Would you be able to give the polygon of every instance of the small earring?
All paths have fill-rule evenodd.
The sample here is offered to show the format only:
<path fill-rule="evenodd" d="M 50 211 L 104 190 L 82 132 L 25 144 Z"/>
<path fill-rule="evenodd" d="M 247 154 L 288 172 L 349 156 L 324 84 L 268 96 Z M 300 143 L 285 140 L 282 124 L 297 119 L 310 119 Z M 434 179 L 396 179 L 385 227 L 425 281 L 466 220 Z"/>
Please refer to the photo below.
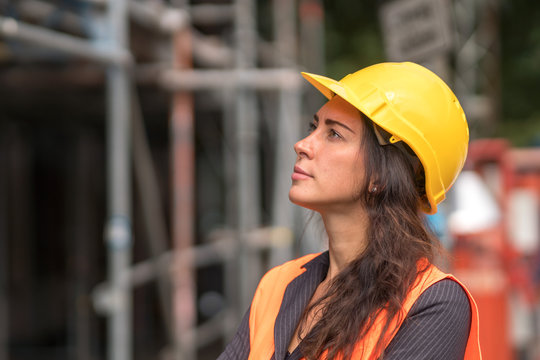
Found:
<path fill-rule="evenodd" d="M 377 187 L 375 186 L 370 189 L 370 193 L 374 193 L 377 192 Z"/>

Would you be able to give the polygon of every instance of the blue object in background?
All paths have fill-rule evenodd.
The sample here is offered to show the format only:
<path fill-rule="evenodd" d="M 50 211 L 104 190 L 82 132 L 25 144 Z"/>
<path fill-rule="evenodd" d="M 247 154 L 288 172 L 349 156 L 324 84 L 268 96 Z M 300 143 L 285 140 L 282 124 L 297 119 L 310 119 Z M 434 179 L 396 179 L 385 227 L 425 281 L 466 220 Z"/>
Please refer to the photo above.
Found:
<path fill-rule="evenodd" d="M 427 225 L 440 240 L 444 248 L 450 249 L 452 245 L 451 239 L 448 233 L 447 218 L 443 210 L 440 206 L 437 213 L 430 215 L 426 215 L 425 220 Z"/>

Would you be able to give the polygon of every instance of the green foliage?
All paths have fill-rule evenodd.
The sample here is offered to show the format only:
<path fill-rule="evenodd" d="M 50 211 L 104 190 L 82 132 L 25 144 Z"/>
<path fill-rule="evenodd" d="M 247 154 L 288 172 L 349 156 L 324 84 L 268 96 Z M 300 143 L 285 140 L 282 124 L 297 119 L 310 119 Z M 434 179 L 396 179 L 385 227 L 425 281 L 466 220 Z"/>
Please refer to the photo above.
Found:
<path fill-rule="evenodd" d="M 339 78 L 361 68 L 384 60 L 383 44 L 378 21 L 378 15 L 375 1 L 347 0 L 326 0 L 324 4 L 326 14 L 326 35 L 327 73 L 330 77 Z"/>
<path fill-rule="evenodd" d="M 511 121 L 516 118 L 532 118 L 535 114 L 540 117 L 539 99 L 540 91 L 540 2 L 523 0 L 515 0 L 505 2 L 501 12 L 501 25 L 500 29 L 501 37 L 502 90 L 503 106 L 503 113 L 505 121 Z"/>
<path fill-rule="evenodd" d="M 498 124 L 497 128 L 494 135 L 496 137 L 502 137 L 507 139 L 511 142 L 513 146 L 519 147 L 536 146 L 540 146 L 540 116 L 539 115 L 528 118 L 522 119 L 514 119 L 506 118 Z"/>

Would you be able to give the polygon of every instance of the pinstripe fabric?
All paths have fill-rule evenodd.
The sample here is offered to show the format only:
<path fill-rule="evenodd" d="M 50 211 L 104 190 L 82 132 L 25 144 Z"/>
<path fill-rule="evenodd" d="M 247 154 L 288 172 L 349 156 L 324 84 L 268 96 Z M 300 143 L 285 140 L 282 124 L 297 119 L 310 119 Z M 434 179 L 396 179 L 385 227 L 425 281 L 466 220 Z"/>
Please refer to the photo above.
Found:
<path fill-rule="evenodd" d="M 431 286 L 416 301 L 396 335 L 387 348 L 383 360 L 426 360 L 430 359 L 445 360 L 463 359 L 468 336 L 471 318 L 470 304 L 466 294 L 459 284 L 449 279 L 445 279 Z M 271 360 L 299 360 L 302 356 L 298 348 L 288 357 L 287 348 L 302 314 L 316 288 L 326 275 L 328 268 L 328 252 L 324 252 L 303 266 L 307 270 L 291 282 L 286 289 L 274 327 L 274 336 L 275 352 Z M 249 328 L 249 309 L 241 323 L 237 333 L 218 360 L 247 360 L 250 351 Z"/>
<path fill-rule="evenodd" d="M 316 289 L 326 276 L 329 263 L 329 256 L 327 251 L 318 256 L 305 265 L 306 271 L 291 282 L 285 292 L 276 321 L 274 329 L 274 336 L 275 352 L 272 360 L 279 359 L 284 359 L 287 352 L 288 346 L 304 310 Z"/>
<path fill-rule="evenodd" d="M 218 358 L 218 360 L 243 360 L 248 359 L 249 354 L 250 350 L 250 344 L 249 319 L 250 309 L 248 309 L 243 318 L 235 335 L 231 341 L 227 346 L 222 354 Z"/>
<path fill-rule="evenodd" d="M 463 359 L 468 338 L 471 319 L 471 310 L 469 300 L 462 287 L 452 280 L 447 279 L 434 284 L 421 295 L 413 306 L 397 334 L 387 348 L 384 359 L 388 360 L 407 359 L 435 359 L 454 360 Z"/>

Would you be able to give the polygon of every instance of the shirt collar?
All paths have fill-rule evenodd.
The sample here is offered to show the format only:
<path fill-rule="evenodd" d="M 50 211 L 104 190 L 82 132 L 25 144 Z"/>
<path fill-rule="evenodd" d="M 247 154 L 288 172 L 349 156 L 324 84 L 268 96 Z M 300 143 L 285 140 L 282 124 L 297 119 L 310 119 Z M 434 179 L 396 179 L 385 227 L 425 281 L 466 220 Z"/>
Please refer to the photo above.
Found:
<path fill-rule="evenodd" d="M 327 271 L 329 266 L 329 252 L 328 250 L 323 252 L 319 255 L 315 257 L 308 262 L 302 266 L 302 268 L 306 268 L 306 270 L 318 269 L 322 269 Z"/>

